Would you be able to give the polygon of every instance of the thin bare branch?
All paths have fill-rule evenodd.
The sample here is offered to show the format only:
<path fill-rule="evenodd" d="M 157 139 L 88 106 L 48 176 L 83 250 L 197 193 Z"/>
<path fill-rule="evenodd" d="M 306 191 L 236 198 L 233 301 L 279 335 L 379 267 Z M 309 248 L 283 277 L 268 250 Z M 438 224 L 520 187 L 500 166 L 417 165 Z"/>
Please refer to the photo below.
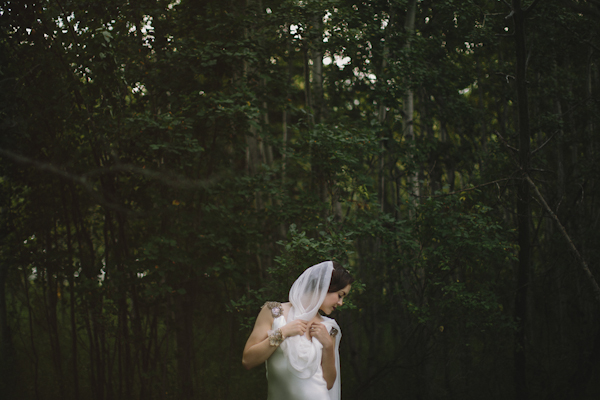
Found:
<path fill-rule="evenodd" d="M 438 160 L 434 161 L 433 165 L 432 166 L 428 172 L 428 176 L 431 176 L 432 172 L 434 169 L 436 165 L 437 161 Z"/>
<path fill-rule="evenodd" d="M 92 170 L 83 175 L 84 178 L 120 172 L 126 172 L 142 176 L 149 179 L 157 181 L 165 185 L 178 189 L 199 189 L 206 188 L 213 185 L 218 178 L 207 180 L 193 180 L 182 177 L 180 175 L 170 172 L 161 172 L 129 164 L 116 164 L 111 166 Z"/>
<path fill-rule="evenodd" d="M 497 131 L 495 131 L 496 135 L 499 137 L 506 147 L 510 149 L 518 154 L 519 150 L 516 148 L 510 145 L 506 139 Z"/>
<path fill-rule="evenodd" d="M 503 178 L 498 180 L 487 182 L 482 184 L 467 188 L 465 188 L 451 192 L 437 195 L 422 195 L 418 196 L 412 193 L 409 194 L 414 197 L 425 198 L 437 198 L 450 196 L 465 192 L 475 190 L 487 186 L 495 184 L 506 181 L 512 180 L 515 178 Z"/>
<path fill-rule="evenodd" d="M 523 11 L 527 14 L 533 10 L 541 0 L 534 0 L 531 5 L 530 5 Z"/>
<path fill-rule="evenodd" d="M 46 172 L 61 178 L 75 183 L 81 186 L 92 195 L 93 198 L 101 205 L 120 211 L 129 213 L 133 211 L 128 209 L 122 205 L 113 203 L 106 200 L 103 195 L 94 188 L 93 179 L 101 175 L 120 173 L 128 173 L 142 176 L 148 179 L 160 182 L 161 184 L 178 189 L 200 189 L 209 187 L 220 179 L 217 177 L 211 180 L 191 180 L 169 172 L 160 172 L 149 169 L 128 164 L 118 164 L 107 167 L 94 169 L 82 175 L 73 174 L 64 170 L 59 167 L 47 162 L 42 162 L 20 155 L 9 150 L 0 148 L 0 156 L 11 160 L 20 164 L 33 166 L 39 171 Z"/>
<path fill-rule="evenodd" d="M 525 178 L 532 188 L 543 207 L 555 221 L 564 238 L 580 263 L 582 268 L 589 279 L 595 294 L 596 299 L 600 304 L 600 288 L 589 268 L 586 262 L 581 255 L 572 241 L 566 230 L 556 215 L 548 205 L 535 184 L 528 175 Z"/>
<path fill-rule="evenodd" d="M 49 163 L 40 162 L 17 154 L 10 151 L 0 148 L 0 156 L 5 157 L 17 163 L 32 166 L 39 171 L 46 172 L 54 175 L 65 180 L 73 182 L 83 187 L 92 197 L 97 203 L 116 211 L 127 213 L 132 213 L 133 211 L 119 204 L 114 203 L 107 200 L 101 195 L 85 177 L 69 173 Z"/>
<path fill-rule="evenodd" d="M 570 0 L 567 4 L 572 10 L 576 12 L 593 16 L 600 18 L 600 11 L 590 7 L 582 6 Z M 597 2 L 592 2 L 596 5 L 600 6 Z"/>
<path fill-rule="evenodd" d="M 496 72 L 496 75 L 502 76 L 506 78 L 507 83 L 509 83 L 509 79 L 515 79 L 515 76 L 508 74 L 500 72 Z"/>
<path fill-rule="evenodd" d="M 531 155 L 535 154 L 537 152 L 543 148 L 555 137 L 556 133 L 556 132 L 548 138 L 545 142 L 536 149 L 535 150 L 531 152 Z"/>
<path fill-rule="evenodd" d="M 577 39 L 591 47 L 597 51 L 600 51 L 600 48 L 590 41 L 590 40 L 580 37 L 578 32 L 572 29 L 569 25 L 559 22 L 562 27 L 566 30 L 573 34 Z M 595 10 L 591 9 L 587 10 L 587 11 L 583 9 L 586 7 L 581 7 L 571 3 L 569 5 L 574 11 L 582 13 L 590 13 L 600 19 L 600 11 Z"/>

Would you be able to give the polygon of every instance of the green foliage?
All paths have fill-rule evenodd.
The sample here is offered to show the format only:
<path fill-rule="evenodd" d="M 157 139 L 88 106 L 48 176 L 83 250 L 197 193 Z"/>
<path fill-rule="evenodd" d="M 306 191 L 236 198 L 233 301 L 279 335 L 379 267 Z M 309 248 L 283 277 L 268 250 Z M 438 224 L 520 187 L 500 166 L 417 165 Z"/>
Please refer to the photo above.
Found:
<path fill-rule="evenodd" d="M 516 188 L 521 176 L 511 148 L 517 148 L 519 131 L 515 75 L 514 23 L 508 2 L 471 0 L 417 1 L 413 35 L 405 29 L 410 1 L 143 1 L 24 1 L 0 3 L 0 264 L 1 392 L 17 381 L 12 398 L 175 399 L 265 398 L 264 371 L 241 372 L 239 356 L 261 305 L 268 300 L 285 301 L 291 283 L 310 265 L 330 258 L 341 262 L 357 278 L 346 307 L 335 315 L 343 329 L 342 351 L 344 398 L 512 398 L 516 284 L 513 270 L 517 261 Z M 590 2 L 547 1 L 535 3 L 527 17 L 528 72 L 527 77 L 532 134 L 531 175 L 597 277 L 598 271 L 598 63 L 598 17 Z M 593 360 L 598 308 L 562 237 L 538 203 L 532 202 L 532 253 L 526 347 L 531 397 L 597 398 L 597 387 Z M 411 94 L 415 114 L 405 112 Z"/>

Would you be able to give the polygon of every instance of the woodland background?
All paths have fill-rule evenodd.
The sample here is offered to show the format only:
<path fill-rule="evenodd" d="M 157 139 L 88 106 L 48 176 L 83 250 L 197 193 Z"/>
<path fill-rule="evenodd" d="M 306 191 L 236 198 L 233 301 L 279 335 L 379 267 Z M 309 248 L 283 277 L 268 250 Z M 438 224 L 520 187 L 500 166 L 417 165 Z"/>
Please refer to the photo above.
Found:
<path fill-rule="evenodd" d="M 600 3 L 596 0 L 276 0 L 1 0 L 0 5 L 0 352 L 0 398 L 5 399 L 265 399 L 266 381 L 262 367 L 246 372 L 241 365 L 242 349 L 261 305 L 267 300 L 285 301 L 291 284 L 304 268 L 325 259 L 337 259 L 358 278 L 347 305 L 335 315 L 342 328 L 343 399 L 596 399 L 600 397 L 600 291 L 596 283 L 600 258 Z"/>

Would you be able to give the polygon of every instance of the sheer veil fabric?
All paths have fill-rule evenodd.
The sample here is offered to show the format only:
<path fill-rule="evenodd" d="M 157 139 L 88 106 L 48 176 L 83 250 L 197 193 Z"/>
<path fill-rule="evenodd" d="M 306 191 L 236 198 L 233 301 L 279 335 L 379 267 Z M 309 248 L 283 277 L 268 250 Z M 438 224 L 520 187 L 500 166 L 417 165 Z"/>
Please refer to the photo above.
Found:
<path fill-rule="evenodd" d="M 334 268 L 332 261 L 327 261 L 315 265 L 307 269 L 295 282 L 289 292 L 289 299 L 292 305 L 288 313 L 287 323 L 299 318 L 308 322 L 315 317 L 327 294 Z M 312 377 L 320 366 L 323 346 L 316 338 L 309 339 L 304 335 L 288 337 L 280 346 L 287 360 L 288 370 L 298 378 L 305 379 Z M 335 350 L 336 366 L 337 375 L 334 386 L 329 392 L 331 399 L 336 400 L 340 398 L 339 348 L 341 333 L 336 336 Z M 323 317 L 323 322 L 329 330 L 333 327 L 340 330 L 335 320 Z"/>

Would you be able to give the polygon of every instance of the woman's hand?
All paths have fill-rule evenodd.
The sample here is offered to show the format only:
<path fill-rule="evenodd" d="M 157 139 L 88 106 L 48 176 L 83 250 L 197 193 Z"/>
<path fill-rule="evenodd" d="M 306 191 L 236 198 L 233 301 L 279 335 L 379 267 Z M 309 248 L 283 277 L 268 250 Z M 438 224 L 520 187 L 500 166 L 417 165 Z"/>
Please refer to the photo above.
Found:
<path fill-rule="evenodd" d="M 309 335 L 316 338 L 322 344 L 325 349 L 333 348 L 335 339 L 330 335 L 325 325 L 315 322 L 310 324 L 309 329 Z"/>
<path fill-rule="evenodd" d="M 335 363 L 334 346 L 335 348 L 335 338 L 330 335 L 325 325 L 316 322 L 309 325 L 309 335 L 316 338 L 323 346 L 323 353 L 321 363 L 323 370 L 323 376 L 327 383 L 327 389 L 330 390 L 333 386 L 335 382 L 337 374 Z"/>
<path fill-rule="evenodd" d="M 282 333 L 285 338 L 298 335 L 304 335 L 308 328 L 308 322 L 300 319 L 296 319 L 288 323 L 282 327 L 280 329 Z"/>

